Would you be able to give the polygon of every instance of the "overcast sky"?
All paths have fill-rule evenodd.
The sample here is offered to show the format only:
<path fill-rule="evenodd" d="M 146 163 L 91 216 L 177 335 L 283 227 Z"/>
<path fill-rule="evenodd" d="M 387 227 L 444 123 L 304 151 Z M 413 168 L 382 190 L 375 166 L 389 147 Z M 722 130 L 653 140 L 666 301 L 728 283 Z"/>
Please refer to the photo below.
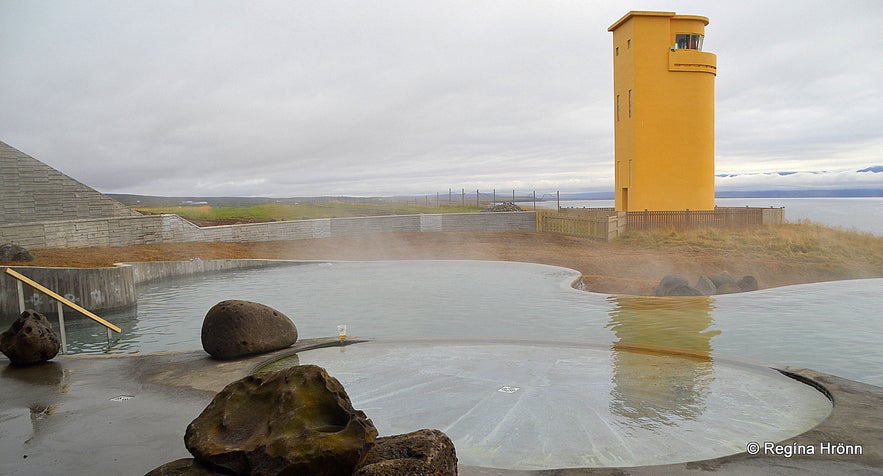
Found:
<path fill-rule="evenodd" d="M 612 35 L 606 29 L 629 10 L 659 10 L 710 17 L 703 50 L 717 54 L 716 101 L 716 173 L 739 175 L 718 179 L 718 188 L 883 187 L 883 174 L 855 171 L 883 163 L 883 34 L 883 2 L 876 0 L 835 2 L 798 0 L 682 1 L 394 1 L 172 1 L 0 0 L 0 139 L 103 192 L 182 196 L 252 195 L 259 196 L 435 194 L 449 190 L 613 191 Z"/>

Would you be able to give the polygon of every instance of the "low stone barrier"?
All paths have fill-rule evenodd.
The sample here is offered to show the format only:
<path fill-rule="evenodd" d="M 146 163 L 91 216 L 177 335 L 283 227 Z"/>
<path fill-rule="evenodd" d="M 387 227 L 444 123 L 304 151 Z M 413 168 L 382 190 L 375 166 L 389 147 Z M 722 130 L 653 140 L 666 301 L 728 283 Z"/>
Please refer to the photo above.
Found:
<path fill-rule="evenodd" d="M 498 231 L 536 231 L 536 212 L 503 212 L 499 213 L 463 213 L 383 216 L 302 220 L 204 227 L 199 227 L 176 215 L 151 215 L 0 225 L 0 243 L 13 243 L 29 249 L 50 248 L 72 248 L 92 246 L 125 246 L 139 244 L 186 242 L 253 242 L 326 238 L 331 237 L 375 233 L 493 230 Z"/>
<path fill-rule="evenodd" d="M 98 314 L 105 312 L 131 308 L 137 304 L 136 285 L 148 281 L 203 273 L 274 266 L 294 265 L 308 263 L 307 261 L 261 260 L 206 260 L 194 259 L 187 261 L 121 263 L 112 268 L 65 268 L 11 267 L 16 271 L 55 291 L 71 301 Z M 0 318 L 20 315 L 16 280 L 4 273 L 0 273 Z M 24 284 L 23 288 L 26 308 L 48 315 L 56 314 L 55 301 Z"/>
<path fill-rule="evenodd" d="M 127 267 L 107 268 L 52 268 L 30 267 L 11 267 L 13 269 L 63 296 L 74 303 L 94 312 L 103 312 L 128 308 L 136 303 L 135 286 L 132 269 Z M 0 316 L 14 316 L 20 313 L 16 279 L 4 273 L 0 273 Z M 57 313 L 56 301 L 26 285 L 22 285 L 25 307 L 47 315 L 53 315 Z"/>

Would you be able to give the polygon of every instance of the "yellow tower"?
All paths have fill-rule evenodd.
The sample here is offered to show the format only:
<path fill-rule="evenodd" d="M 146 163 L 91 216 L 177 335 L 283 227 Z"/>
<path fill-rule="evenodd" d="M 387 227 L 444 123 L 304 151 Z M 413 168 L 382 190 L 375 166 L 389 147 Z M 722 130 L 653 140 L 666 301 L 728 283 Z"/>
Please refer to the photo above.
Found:
<path fill-rule="evenodd" d="M 631 11 L 607 29 L 613 33 L 615 122 L 615 207 L 617 211 L 670 210 L 710 210 L 714 208 L 714 80 L 716 72 L 716 55 L 701 51 L 708 18 L 698 16 L 677 15 L 672 12 Z"/>

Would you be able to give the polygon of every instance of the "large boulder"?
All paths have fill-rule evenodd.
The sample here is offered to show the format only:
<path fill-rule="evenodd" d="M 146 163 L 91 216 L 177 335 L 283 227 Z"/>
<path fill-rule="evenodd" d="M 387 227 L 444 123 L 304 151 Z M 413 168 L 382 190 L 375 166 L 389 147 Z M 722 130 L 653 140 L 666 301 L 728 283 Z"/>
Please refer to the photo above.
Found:
<path fill-rule="evenodd" d="M 17 262 L 32 261 L 33 257 L 28 250 L 18 245 L 8 243 L 0 245 L 0 262 Z"/>
<path fill-rule="evenodd" d="M 670 290 L 676 287 L 681 286 L 688 286 L 689 284 L 687 280 L 683 277 L 678 275 L 665 275 L 660 281 L 655 291 L 657 296 L 666 296 Z"/>
<path fill-rule="evenodd" d="M 351 475 L 360 464 L 377 436 L 377 430 L 363 412 L 354 409 L 342 385 L 322 368 L 314 365 L 304 365 L 273 372 L 265 372 L 246 377 L 225 387 L 186 429 L 185 446 L 200 464 L 231 474 L 299 474 L 319 476 Z"/>
<path fill-rule="evenodd" d="M 660 282 L 656 289 L 656 296 L 698 296 L 703 294 L 691 286 L 690 287 L 687 280 L 681 276 L 675 275 L 666 275 Z"/>
<path fill-rule="evenodd" d="M 709 278 L 714 284 L 718 289 L 726 285 L 736 284 L 736 280 L 726 270 L 718 274 L 710 275 Z"/>
<path fill-rule="evenodd" d="M 742 288 L 738 284 L 734 283 L 724 283 L 717 287 L 717 294 L 728 294 L 739 293 L 743 292 Z"/>
<path fill-rule="evenodd" d="M 55 357 L 60 349 L 60 342 L 50 323 L 45 316 L 33 310 L 26 310 L 20 316 L 0 337 L 0 351 L 9 358 L 13 365 L 30 365 L 45 362 Z"/>
<path fill-rule="evenodd" d="M 220 476 L 226 474 L 221 472 L 213 470 L 201 464 L 193 458 L 183 458 L 165 464 L 145 474 L 145 476 Z"/>
<path fill-rule="evenodd" d="M 218 303 L 207 312 L 201 329 L 201 339 L 204 350 L 214 357 L 221 359 L 231 359 L 252 354 L 268 352 L 288 347 L 296 342 L 298 334 L 295 324 L 284 314 L 268 306 L 258 303 L 241 300 L 227 300 Z"/>
<path fill-rule="evenodd" d="M 717 293 L 717 288 L 713 282 L 709 277 L 705 275 L 701 275 L 698 279 L 695 288 L 697 290 L 703 295 L 713 295 Z"/>
<path fill-rule="evenodd" d="M 362 466 L 353 476 L 398 476 L 402 475 L 417 476 L 457 476 L 457 460 L 455 448 L 449 437 L 441 431 L 424 429 L 407 434 L 378 438 L 366 457 Z"/>
<path fill-rule="evenodd" d="M 758 284 L 756 278 L 750 275 L 744 276 L 736 283 L 743 292 L 755 291 L 758 290 Z"/>

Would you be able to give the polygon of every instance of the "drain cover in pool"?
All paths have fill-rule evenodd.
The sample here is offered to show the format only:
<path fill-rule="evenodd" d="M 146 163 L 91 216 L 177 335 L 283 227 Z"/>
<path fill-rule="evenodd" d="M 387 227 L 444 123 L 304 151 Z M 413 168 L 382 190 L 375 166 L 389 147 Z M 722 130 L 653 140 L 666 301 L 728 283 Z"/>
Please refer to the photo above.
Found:
<path fill-rule="evenodd" d="M 515 469 L 546 469 L 575 467 L 634 466 L 694 461 L 742 452 L 749 441 L 780 441 L 814 427 L 831 412 L 831 403 L 818 391 L 768 368 L 674 354 L 661 354 L 577 345 L 534 343 L 394 343 L 374 342 L 301 352 L 292 363 L 322 365 L 344 385 L 355 407 L 365 411 L 383 436 L 429 428 L 442 430 L 454 440 L 460 465 Z"/>

